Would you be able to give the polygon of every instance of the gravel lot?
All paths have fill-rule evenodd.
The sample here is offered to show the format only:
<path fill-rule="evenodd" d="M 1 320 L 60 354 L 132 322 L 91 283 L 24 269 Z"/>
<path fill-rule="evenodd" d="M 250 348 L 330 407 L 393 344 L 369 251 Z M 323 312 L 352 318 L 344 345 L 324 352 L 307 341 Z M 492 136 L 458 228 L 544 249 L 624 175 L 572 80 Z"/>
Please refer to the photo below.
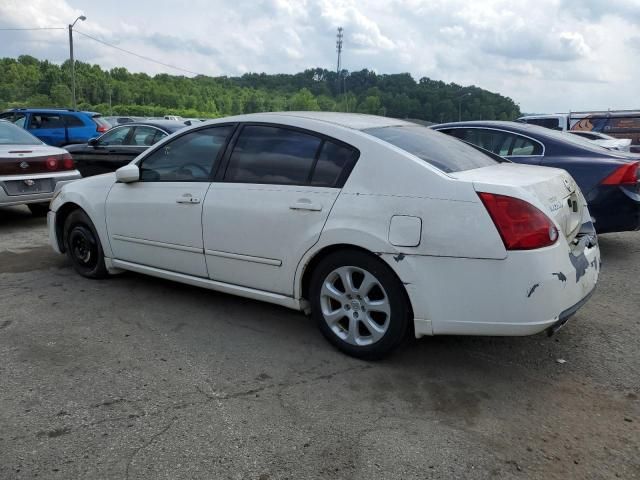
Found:
<path fill-rule="evenodd" d="M 0 478 L 123 479 L 229 478 L 233 479 L 380 478 L 504 479 L 640 478 L 640 232 L 602 236 L 603 270 L 597 293 L 557 336 L 516 338 L 435 337 L 413 342 L 385 361 L 369 363 L 345 357 L 327 344 L 307 317 L 287 309 L 129 273 L 103 281 L 88 281 L 73 273 L 65 258 L 54 254 L 47 245 L 45 220 L 32 218 L 25 207 L 0 208 Z"/>

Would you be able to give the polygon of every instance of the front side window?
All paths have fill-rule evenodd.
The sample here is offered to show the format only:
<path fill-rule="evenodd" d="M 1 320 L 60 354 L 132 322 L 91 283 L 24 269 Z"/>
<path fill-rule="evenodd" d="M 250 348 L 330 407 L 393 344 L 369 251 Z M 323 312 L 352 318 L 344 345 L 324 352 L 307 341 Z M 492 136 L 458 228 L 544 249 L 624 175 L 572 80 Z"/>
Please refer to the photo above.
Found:
<path fill-rule="evenodd" d="M 120 146 L 125 144 L 126 138 L 132 129 L 129 127 L 122 127 L 120 128 L 115 128 L 106 133 L 100 138 L 99 143 L 102 146 Z"/>
<path fill-rule="evenodd" d="M 215 163 L 223 150 L 229 136 L 233 130 L 234 126 L 219 126 L 194 131 L 176 138 L 162 145 L 152 153 L 143 159 L 139 165 L 140 169 L 140 180 L 146 182 L 199 182 L 208 181 Z"/>
<path fill-rule="evenodd" d="M 456 172 L 495 165 L 499 162 L 460 141 L 438 132 L 422 126 L 394 126 L 370 128 L 362 131 L 393 145 L 423 160 L 446 173 Z"/>
<path fill-rule="evenodd" d="M 322 141 L 319 137 L 295 130 L 271 126 L 249 125 L 244 127 L 238 138 L 230 158 L 224 181 L 242 183 L 247 183 L 303 185 L 307 184 L 317 154 Z"/>

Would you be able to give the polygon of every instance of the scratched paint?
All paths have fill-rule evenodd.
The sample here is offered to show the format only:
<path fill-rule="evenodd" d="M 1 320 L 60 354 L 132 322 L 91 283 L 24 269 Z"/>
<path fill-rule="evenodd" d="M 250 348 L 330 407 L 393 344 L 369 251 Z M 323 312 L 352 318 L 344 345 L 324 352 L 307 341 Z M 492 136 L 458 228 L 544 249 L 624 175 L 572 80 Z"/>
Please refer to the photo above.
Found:
<path fill-rule="evenodd" d="M 531 296 L 540 285 L 541 284 L 537 283 L 530 288 L 528 292 L 527 297 L 530 298 Z"/>

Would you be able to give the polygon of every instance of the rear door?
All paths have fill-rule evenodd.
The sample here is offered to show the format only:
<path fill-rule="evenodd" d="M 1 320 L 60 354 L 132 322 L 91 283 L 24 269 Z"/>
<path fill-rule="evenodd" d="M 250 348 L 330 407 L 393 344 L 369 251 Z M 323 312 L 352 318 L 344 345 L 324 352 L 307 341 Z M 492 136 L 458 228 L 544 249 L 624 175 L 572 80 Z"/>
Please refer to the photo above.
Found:
<path fill-rule="evenodd" d="M 318 239 L 326 220 L 343 184 L 357 159 L 358 151 L 349 146 L 307 131 L 276 125 L 246 124 L 236 133 L 232 148 L 228 149 L 219 181 L 213 183 L 206 197 L 203 214 L 203 228 L 205 255 L 210 278 L 219 281 L 292 296 L 295 270 L 302 256 Z"/>

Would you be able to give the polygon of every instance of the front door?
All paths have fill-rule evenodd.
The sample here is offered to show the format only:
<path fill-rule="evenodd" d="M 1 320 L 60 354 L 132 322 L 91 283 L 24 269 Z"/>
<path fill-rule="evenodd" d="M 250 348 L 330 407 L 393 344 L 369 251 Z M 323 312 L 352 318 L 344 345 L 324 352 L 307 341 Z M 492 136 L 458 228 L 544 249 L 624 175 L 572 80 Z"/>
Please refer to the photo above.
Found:
<path fill-rule="evenodd" d="M 128 184 L 118 183 L 113 186 L 107 198 L 106 209 L 107 228 L 114 257 L 118 259 L 180 273 L 202 277 L 208 277 L 204 256 L 202 234 L 202 209 L 210 182 L 210 177 L 217 159 L 233 127 L 221 126 L 195 130 L 175 138 L 164 144 L 140 160 L 140 181 Z"/>
<path fill-rule="evenodd" d="M 213 182 L 205 200 L 203 216 L 204 248 L 210 279 L 286 295 L 293 294 L 293 279 L 298 263 L 306 251 L 317 242 L 325 222 L 343 184 L 357 158 L 357 151 L 347 145 L 303 131 L 270 125 L 245 125 L 240 132 L 231 152 L 226 155 L 226 172 L 219 182 Z"/>

